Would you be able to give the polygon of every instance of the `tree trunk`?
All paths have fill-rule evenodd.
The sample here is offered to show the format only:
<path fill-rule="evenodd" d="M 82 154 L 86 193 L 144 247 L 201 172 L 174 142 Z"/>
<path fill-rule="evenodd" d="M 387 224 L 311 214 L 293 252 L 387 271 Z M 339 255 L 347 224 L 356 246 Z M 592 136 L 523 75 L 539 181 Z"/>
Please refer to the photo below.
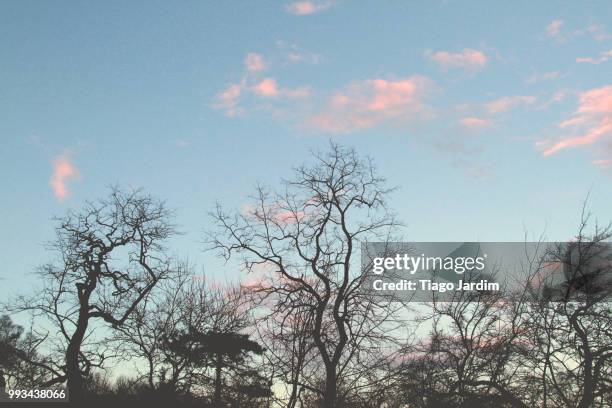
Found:
<path fill-rule="evenodd" d="M 298 397 L 298 385 L 296 380 L 292 385 L 291 391 L 288 403 L 287 404 L 287 408 L 295 408 L 297 403 Z"/>
<path fill-rule="evenodd" d="M 79 300 L 79 314 L 77 319 L 75 331 L 71 337 L 66 352 L 66 372 L 68 395 L 72 403 L 76 402 L 76 406 L 84 400 L 84 384 L 79 365 L 79 357 L 82 344 L 88 327 L 89 319 L 89 299 L 97 284 L 96 275 L 92 277 L 90 275 L 88 280 L 84 285 L 76 284 L 77 288 Z"/>
<path fill-rule="evenodd" d="M 79 358 L 80 350 L 88 325 L 88 317 L 86 308 L 81 307 L 78 318 L 76 330 L 70 339 L 70 341 L 66 350 L 66 373 L 68 393 L 70 400 L 77 403 L 81 402 L 84 397 L 84 386 L 79 364 Z"/>
<path fill-rule="evenodd" d="M 587 349 L 585 354 L 584 365 L 583 395 L 578 406 L 580 408 L 588 408 L 592 406 L 595 400 L 595 387 L 592 372 L 592 357 L 590 352 L 591 351 Z"/>
<path fill-rule="evenodd" d="M 214 407 L 221 407 L 221 385 L 222 363 L 222 354 L 218 352 L 216 356 L 215 377 L 214 402 Z"/>
<path fill-rule="evenodd" d="M 336 401 L 337 403 L 337 380 L 336 375 L 335 366 L 331 367 L 326 367 L 326 378 L 324 398 L 324 408 L 337 408 Z"/>

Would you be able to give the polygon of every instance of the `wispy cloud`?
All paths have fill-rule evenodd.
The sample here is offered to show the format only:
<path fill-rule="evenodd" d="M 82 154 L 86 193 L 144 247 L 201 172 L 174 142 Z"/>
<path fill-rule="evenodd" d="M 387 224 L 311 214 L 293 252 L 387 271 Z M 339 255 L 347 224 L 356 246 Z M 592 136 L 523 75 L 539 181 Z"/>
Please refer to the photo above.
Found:
<path fill-rule="evenodd" d="M 601 25 L 594 24 L 589 26 L 586 30 L 596 41 L 601 42 L 605 41 L 610 40 L 612 39 L 612 34 L 608 33 Z"/>
<path fill-rule="evenodd" d="M 259 72 L 263 71 L 267 69 L 267 65 L 262 55 L 255 53 L 248 53 L 245 58 L 244 63 L 246 68 L 248 72 Z"/>
<path fill-rule="evenodd" d="M 225 112 L 228 117 L 234 117 L 247 112 L 263 111 L 269 113 L 276 119 L 290 120 L 300 128 L 338 134 L 366 129 L 385 123 L 399 124 L 426 116 L 432 111 L 423 102 L 426 95 L 433 87 L 433 82 L 423 76 L 414 76 L 396 80 L 391 80 L 379 78 L 355 81 L 342 90 L 330 92 L 322 91 L 314 93 L 309 86 L 288 87 L 282 86 L 273 76 L 259 77 L 257 72 L 247 71 L 240 83 L 232 83 L 217 94 L 212 107 Z"/>
<path fill-rule="evenodd" d="M 561 30 L 564 25 L 564 21 L 559 19 L 556 19 L 549 23 L 546 27 L 546 35 L 551 38 L 560 39 L 561 37 Z"/>
<path fill-rule="evenodd" d="M 460 118 L 460 124 L 464 127 L 468 129 L 476 130 L 486 128 L 492 126 L 492 121 L 487 118 L 470 117 Z"/>
<path fill-rule="evenodd" d="M 546 36 L 560 43 L 561 43 L 574 38 L 587 36 L 598 42 L 602 42 L 612 40 L 612 34 L 608 33 L 602 25 L 596 24 L 592 24 L 584 28 L 567 28 L 564 21 L 560 19 L 556 19 L 549 23 L 545 28 Z"/>
<path fill-rule="evenodd" d="M 287 67 L 291 65 L 303 63 L 313 65 L 319 65 L 323 60 L 322 55 L 304 49 L 296 44 L 280 40 L 276 42 L 277 49 L 275 52 L 275 59 L 280 67 Z"/>
<path fill-rule="evenodd" d="M 250 88 L 250 90 L 256 95 L 265 98 L 306 98 L 310 96 L 311 92 L 309 87 L 285 88 L 280 87 L 274 78 L 265 78 Z"/>
<path fill-rule="evenodd" d="M 565 120 L 558 125 L 562 129 L 575 129 L 575 136 L 567 137 L 557 141 L 546 140 L 540 141 L 535 145 L 542 150 L 544 156 L 549 156 L 557 153 L 562 150 L 591 145 L 606 137 L 612 137 L 612 85 L 600 87 L 582 93 L 579 98 L 578 108 L 572 117 Z"/>
<path fill-rule="evenodd" d="M 271 105 L 262 105 L 255 102 L 254 98 L 262 98 L 269 102 L 287 99 L 303 99 L 311 96 L 310 86 L 300 86 L 295 88 L 281 87 L 276 79 L 271 76 L 263 76 L 264 71 L 270 71 L 272 66 L 281 67 L 287 64 L 287 56 L 283 54 L 282 59 L 283 63 L 277 61 L 274 65 L 260 54 L 253 52 L 246 54 L 240 80 L 229 84 L 215 95 L 211 107 L 224 112 L 229 117 L 237 117 L 253 109 L 259 108 L 281 112 Z M 297 60 L 290 62 L 301 62 L 297 59 L 307 58 L 306 54 L 297 54 L 293 57 Z M 299 49 L 297 46 L 289 46 L 290 51 L 297 53 Z M 280 43 L 278 47 L 287 48 L 286 43 Z"/>
<path fill-rule="evenodd" d="M 243 92 L 243 85 L 239 84 L 231 84 L 216 95 L 215 102 L 213 105 L 214 108 L 225 111 L 226 115 L 229 117 L 234 117 L 240 112 L 239 103 L 240 98 Z"/>
<path fill-rule="evenodd" d="M 562 75 L 560 71 L 548 71 L 550 72 L 546 72 L 539 74 L 540 73 L 535 73 L 526 79 L 527 83 L 531 84 L 558 79 L 562 77 Z"/>
<path fill-rule="evenodd" d="M 435 62 L 443 68 L 458 68 L 470 70 L 475 70 L 482 69 L 487 64 L 488 58 L 483 52 L 475 49 L 465 48 L 460 52 L 438 51 L 434 52 L 430 50 L 425 51 L 424 56 L 429 59 Z"/>
<path fill-rule="evenodd" d="M 540 103 L 536 107 L 537 110 L 542 110 L 547 109 L 554 104 L 559 103 L 566 99 L 568 93 L 564 90 L 559 90 L 554 92 L 548 96 L 539 98 Z"/>
<path fill-rule="evenodd" d="M 354 82 L 346 88 L 333 94 L 323 109 L 309 119 L 309 125 L 319 130 L 331 133 L 346 133 L 370 128 L 385 123 L 407 121 L 427 116 L 428 110 L 423 100 L 434 84 L 427 78 L 420 76 L 414 76 L 399 80 L 373 79 Z"/>
<path fill-rule="evenodd" d="M 518 95 L 504 96 L 487 102 L 475 104 L 466 103 L 455 106 L 455 111 L 458 116 L 455 119 L 462 128 L 473 131 L 481 130 L 492 126 L 508 115 L 503 115 L 519 108 L 529 108 L 530 111 L 544 110 L 554 103 L 560 102 L 565 96 L 565 92 L 559 91 L 549 96 L 542 95 L 538 96 L 530 95 Z"/>
<path fill-rule="evenodd" d="M 608 51 L 601 52 L 598 57 L 581 57 L 576 59 L 577 64 L 578 63 L 587 63 L 597 65 L 612 59 L 612 50 L 608 50 Z"/>
<path fill-rule="evenodd" d="M 297 2 L 293 2 L 285 6 L 285 9 L 288 13 L 296 15 L 309 15 L 317 13 L 325 10 L 331 7 L 335 3 L 331 1 L 322 2 L 306 1 L 299 1 Z"/>
<path fill-rule="evenodd" d="M 287 53 L 287 60 L 291 63 L 299 63 L 303 62 L 315 65 L 320 63 L 321 59 L 320 55 L 313 53 L 301 51 L 297 49 L 293 49 Z"/>
<path fill-rule="evenodd" d="M 594 160 L 593 163 L 594 165 L 603 169 L 612 169 L 612 159 L 597 159 L 599 160 Z"/>
<path fill-rule="evenodd" d="M 69 195 L 67 184 L 70 180 L 80 179 L 80 173 L 79 171 L 67 155 L 61 155 L 54 158 L 52 165 L 53 165 L 53 171 L 50 180 L 50 185 L 56 198 L 61 202 Z"/>
<path fill-rule="evenodd" d="M 485 104 L 486 109 L 489 114 L 493 115 L 503 113 L 510 110 L 523 105 L 529 105 L 535 103 L 537 99 L 535 96 L 529 96 L 519 95 L 517 96 L 509 96 L 503 97 Z"/>
<path fill-rule="evenodd" d="M 231 84 L 225 89 L 216 95 L 215 101 L 212 105 L 213 108 L 224 111 L 227 117 L 235 117 L 248 111 L 255 107 L 258 103 L 253 98 L 259 98 L 271 101 L 281 102 L 288 99 L 304 99 L 311 96 L 311 89 L 307 86 L 303 86 L 294 88 L 282 87 L 278 84 L 277 80 L 270 77 L 255 81 L 246 80 L 239 84 Z"/>

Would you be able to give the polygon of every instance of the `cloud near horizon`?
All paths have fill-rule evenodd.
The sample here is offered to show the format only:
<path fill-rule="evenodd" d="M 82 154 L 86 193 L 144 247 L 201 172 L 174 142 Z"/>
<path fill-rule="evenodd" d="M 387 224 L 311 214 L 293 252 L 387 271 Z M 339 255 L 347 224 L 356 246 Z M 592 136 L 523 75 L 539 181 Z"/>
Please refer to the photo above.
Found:
<path fill-rule="evenodd" d="M 344 89 L 336 92 L 331 96 L 323 109 L 308 120 L 309 126 L 326 132 L 338 134 L 367 129 L 385 123 L 407 121 L 424 117 L 428 115 L 428 109 L 423 100 L 433 86 L 433 82 L 428 78 L 421 76 L 412 76 L 407 78 L 398 80 L 372 79 L 354 82 Z"/>
<path fill-rule="evenodd" d="M 68 181 L 73 180 L 79 180 L 81 177 L 78 169 L 71 161 L 67 155 L 61 155 L 54 158 L 53 163 L 53 172 L 49 182 L 55 196 L 61 203 L 70 193 L 67 186 Z"/>
<path fill-rule="evenodd" d="M 560 129 L 575 129 L 576 136 L 567 137 L 555 142 L 549 140 L 545 140 L 537 142 L 536 146 L 542 150 L 544 156 L 550 156 L 555 154 L 562 150 L 592 145 L 605 138 L 612 139 L 612 85 L 608 85 L 581 93 L 579 97 L 578 108 L 571 118 L 565 120 L 558 125 Z M 602 159 L 594 162 L 594 164 L 604 167 L 608 159 Z"/>
<path fill-rule="evenodd" d="M 482 52 L 478 50 L 466 48 L 460 52 L 454 53 L 446 51 L 440 51 L 434 52 L 430 50 L 425 51 L 424 56 L 444 68 L 460 68 L 475 71 L 484 68 L 488 61 L 488 57 Z"/>

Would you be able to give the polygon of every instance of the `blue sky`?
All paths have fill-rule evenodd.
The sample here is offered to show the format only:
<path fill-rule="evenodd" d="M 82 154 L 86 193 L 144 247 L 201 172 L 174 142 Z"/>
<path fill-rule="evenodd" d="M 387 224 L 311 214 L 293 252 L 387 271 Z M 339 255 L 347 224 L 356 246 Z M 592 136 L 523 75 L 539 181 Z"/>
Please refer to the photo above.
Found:
<path fill-rule="evenodd" d="M 405 237 L 415 241 L 516 241 L 545 232 L 550 240 L 570 238 L 577 225 L 581 203 L 590 191 L 590 208 L 601 221 L 608 221 L 612 197 L 612 7 L 608 1 L 560 2 L 419 1 L 415 2 L 344 1 L 316 2 L 67 2 L 7 1 L 0 3 L 0 158 L 1 190 L 0 253 L 3 263 L 0 296 L 24 291 L 36 282 L 29 272 L 51 257 L 42 244 L 53 237 L 52 217 L 105 194 L 108 184 L 139 187 L 168 201 L 184 234 L 173 241 L 173 248 L 218 278 L 235 277 L 238 271 L 202 251 L 202 232 L 208 225 L 207 213 L 218 199 L 230 208 L 243 208 L 257 181 L 274 185 L 307 157 L 310 149 L 325 148 L 330 137 L 373 157 L 390 184 L 401 187 L 391 201 L 406 225 Z"/>

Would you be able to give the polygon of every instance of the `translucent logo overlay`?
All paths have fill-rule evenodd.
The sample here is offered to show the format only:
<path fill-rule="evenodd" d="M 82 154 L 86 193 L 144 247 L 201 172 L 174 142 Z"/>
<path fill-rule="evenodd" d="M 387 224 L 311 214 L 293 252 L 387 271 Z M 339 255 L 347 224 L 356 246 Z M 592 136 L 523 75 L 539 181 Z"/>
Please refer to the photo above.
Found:
<path fill-rule="evenodd" d="M 446 302 L 475 300 L 483 296 L 527 296 L 534 301 L 597 301 L 612 294 L 612 243 L 606 242 L 401 242 L 369 242 L 363 244 L 361 250 L 361 264 L 364 280 L 363 289 L 374 296 L 391 301 L 431 302 L 436 301 Z"/>

